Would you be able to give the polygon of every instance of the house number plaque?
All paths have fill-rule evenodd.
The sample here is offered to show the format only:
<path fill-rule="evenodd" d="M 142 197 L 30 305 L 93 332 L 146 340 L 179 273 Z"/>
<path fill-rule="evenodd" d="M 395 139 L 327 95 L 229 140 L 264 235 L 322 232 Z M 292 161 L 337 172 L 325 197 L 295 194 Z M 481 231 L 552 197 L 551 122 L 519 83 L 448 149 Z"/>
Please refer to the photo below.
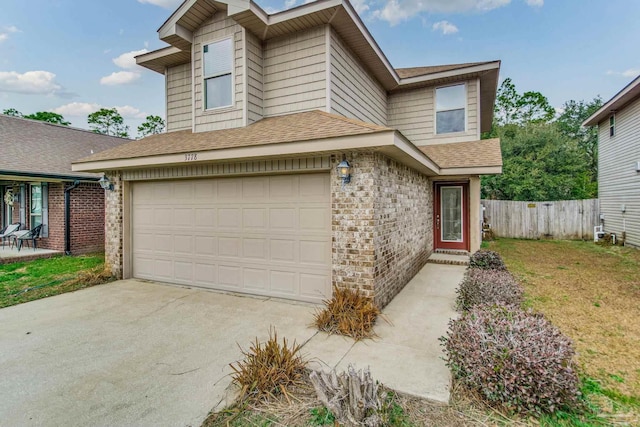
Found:
<path fill-rule="evenodd" d="M 196 161 L 197 159 L 197 153 L 189 153 L 185 154 L 185 161 Z"/>

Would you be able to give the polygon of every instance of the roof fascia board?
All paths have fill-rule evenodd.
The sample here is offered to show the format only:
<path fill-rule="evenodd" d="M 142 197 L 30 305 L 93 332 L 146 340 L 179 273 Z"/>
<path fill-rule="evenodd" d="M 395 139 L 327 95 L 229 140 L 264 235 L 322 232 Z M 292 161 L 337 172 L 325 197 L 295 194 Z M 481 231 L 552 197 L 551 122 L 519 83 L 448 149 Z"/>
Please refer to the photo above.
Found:
<path fill-rule="evenodd" d="M 21 181 L 40 180 L 51 180 L 52 182 L 75 181 L 77 180 L 87 182 L 95 182 L 99 181 L 100 177 L 89 177 L 85 175 L 72 175 L 60 174 L 42 173 L 22 171 L 16 171 L 0 170 L 0 181 L 4 177 L 10 177 L 10 179 Z"/>
<path fill-rule="evenodd" d="M 185 0 L 174 12 L 163 24 L 157 31 L 161 39 L 171 34 L 169 33 L 171 29 L 173 29 L 175 25 L 188 11 L 198 0 Z"/>
<path fill-rule="evenodd" d="M 394 130 L 380 132 L 326 139 L 270 144 L 193 152 L 197 155 L 198 161 L 185 161 L 185 153 L 180 153 L 132 158 L 76 163 L 72 164 L 72 171 L 93 172 L 100 172 L 105 170 L 124 169 L 182 164 L 195 164 L 207 162 L 282 156 L 296 154 L 305 155 L 313 153 L 350 150 L 355 149 L 394 146 Z"/>
<path fill-rule="evenodd" d="M 461 167 L 443 168 L 439 171 L 441 176 L 464 175 L 493 175 L 502 173 L 502 166 L 483 166 L 481 167 Z"/>
<path fill-rule="evenodd" d="M 499 69 L 500 65 L 499 61 L 465 68 L 446 71 L 420 76 L 401 79 L 400 80 L 399 86 L 407 85 L 424 82 L 427 82 L 440 79 L 467 75 L 470 74 Z"/>
<path fill-rule="evenodd" d="M 440 169 L 438 165 L 433 161 L 424 153 L 408 140 L 399 132 L 395 130 L 394 135 L 394 144 L 397 148 L 401 150 L 413 159 L 429 170 L 431 174 L 436 175 L 440 174 Z"/>
<path fill-rule="evenodd" d="M 640 96 L 640 76 L 639 76 L 626 86 L 613 97 L 598 110 L 583 122 L 582 126 L 588 127 L 598 125 L 600 121 L 601 121 L 613 112 L 621 107 L 632 99 L 634 95 L 632 95 L 628 100 L 629 95 L 636 90 L 635 96 Z"/>
<path fill-rule="evenodd" d="M 136 64 L 140 65 L 142 63 L 158 59 L 175 54 L 183 52 L 182 50 L 173 46 L 166 47 L 149 52 L 135 56 Z"/>

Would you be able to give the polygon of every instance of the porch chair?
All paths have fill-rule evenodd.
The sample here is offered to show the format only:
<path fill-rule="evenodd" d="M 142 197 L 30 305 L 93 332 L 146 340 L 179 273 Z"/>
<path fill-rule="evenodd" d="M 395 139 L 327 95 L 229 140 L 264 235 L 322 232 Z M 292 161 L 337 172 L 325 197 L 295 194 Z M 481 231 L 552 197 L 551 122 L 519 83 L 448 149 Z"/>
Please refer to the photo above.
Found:
<path fill-rule="evenodd" d="M 20 251 L 24 241 L 29 247 L 29 242 L 32 242 L 32 244 L 34 251 L 37 249 L 37 240 L 40 236 L 43 225 L 40 224 L 29 231 L 20 235 L 14 237 L 15 242 L 17 246 L 18 251 Z"/>
<path fill-rule="evenodd" d="M 8 225 L 1 230 L 0 231 L 0 237 L 3 250 L 4 248 L 6 239 L 7 241 L 8 239 L 10 244 L 11 242 L 11 238 L 14 232 L 18 231 L 21 225 L 21 223 L 17 222 L 19 223 L 13 223 Z"/>

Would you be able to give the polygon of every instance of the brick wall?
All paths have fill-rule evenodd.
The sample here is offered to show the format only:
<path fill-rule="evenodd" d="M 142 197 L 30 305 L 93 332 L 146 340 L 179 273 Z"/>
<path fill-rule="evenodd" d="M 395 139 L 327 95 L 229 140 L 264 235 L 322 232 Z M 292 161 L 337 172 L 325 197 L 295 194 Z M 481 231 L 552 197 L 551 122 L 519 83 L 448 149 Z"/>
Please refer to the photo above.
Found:
<path fill-rule="evenodd" d="M 105 265 L 107 270 L 118 279 L 122 278 L 123 274 L 123 184 L 120 173 L 109 173 L 109 178 L 114 185 L 114 191 L 105 191 L 105 225 L 104 223 L 105 237 L 104 243 L 105 251 Z"/>
<path fill-rule="evenodd" d="M 432 186 L 427 177 L 378 153 L 351 152 L 345 155 L 352 168 L 352 181 L 342 189 L 335 167 L 343 158 L 336 155 L 332 175 L 333 284 L 339 287 L 358 288 L 374 299 L 379 306 L 383 307 L 390 302 L 425 264 L 433 249 L 432 208 Z"/>
<path fill-rule="evenodd" d="M 336 169 L 338 163 L 342 161 L 342 155 L 336 155 L 333 167 L 331 169 L 332 203 L 332 260 L 333 268 L 332 281 L 333 285 L 342 288 L 359 289 L 371 298 L 375 296 L 374 282 L 375 266 L 375 235 L 376 223 L 374 210 L 376 200 L 375 185 L 375 157 L 374 153 L 354 152 L 346 155 L 351 166 L 352 174 L 351 182 L 342 188 Z"/>
<path fill-rule="evenodd" d="M 96 183 L 83 183 L 71 191 L 70 205 L 71 209 L 71 254 L 78 254 L 103 251 L 105 231 L 104 224 L 104 190 Z M 61 251 L 65 251 L 65 224 L 64 201 L 64 189 L 72 184 L 68 183 L 48 183 L 48 236 L 41 238 L 38 242 L 39 248 Z M 20 202 L 25 204 L 26 212 L 26 223 L 21 227 L 27 229 L 31 228 L 29 212 L 29 189 L 27 185 L 26 198 Z M 13 216 L 13 222 L 20 222 L 20 203 L 14 203 Z M 15 187 L 14 193 L 19 194 L 19 187 Z"/>
<path fill-rule="evenodd" d="M 84 183 L 71 191 L 70 206 L 71 204 L 71 226 L 70 230 L 71 234 L 71 253 L 76 254 L 104 251 L 105 235 L 105 192 L 98 183 L 86 184 Z M 63 220 L 63 234 L 64 232 L 64 218 Z M 49 209 L 51 214 L 51 204 Z"/>
<path fill-rule="evenodd" d="M 376 167 L 375 189 L 376 193 L 375 213 L 376 227 L 374 240 L 376 253 L 375 284 L 376 293 L 375 298 L 377 304 L 382 307 L 389 303 L 417 273 L 425 264 L 433 249 L 432 206 L 432 186 L 428 178 L 412 169 L 382 155 L 375 155 Z"/>

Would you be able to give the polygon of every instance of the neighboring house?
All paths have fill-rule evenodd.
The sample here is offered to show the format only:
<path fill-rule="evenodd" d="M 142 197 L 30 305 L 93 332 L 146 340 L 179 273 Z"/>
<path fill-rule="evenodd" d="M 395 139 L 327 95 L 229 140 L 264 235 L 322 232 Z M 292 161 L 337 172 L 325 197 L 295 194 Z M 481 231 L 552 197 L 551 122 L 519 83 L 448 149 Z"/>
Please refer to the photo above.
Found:
<path fill-rule="evenodd" d="M 74 171 L 104 171 L 116 188 L 107 194 L 107 259 L 116 275 L 314 302 L 330 297 L 333 285 L 361 289 L 384 307 L 424 265 L 434 249 L 474 251 L 480 247 L 480 175 L 501 173 L 500 141 L 479 139 L 491 127 L 500 61 L 404 69 L 394 69 L 347 0 L 322 0 L 270 15 L 250 0 L 186 0 L 159 29 L 159 37 L 171 46 L 136 57 L 138 64 L 165 75 L 167 131 L 75 162 Z M 350 163 L 350 181 L 340 179 L 338 165 L 344 161 Z"/>
<path fill-rule="evenodd" d="M 604 230 L 609 233 L 615 233 L 618 240 L 622 239 L 625 244 L 640 247 L 640 76 L 639 76 L 607 102 L 582 124 L 586 126 L 598 126 L 598 190 L 600 202 L 600 211 L 604 221 Z"/>
<path fill-rule="evenodd" d="M 2 205 L 0 212 L 2 227 L 12 223 L 20 222 L 23 229 L 31 229 L 42 224 L 41 238 L 37 247 L 76 254 L 104 250 L 104 191 L 98 182 L 102 174 L 71 171 L 71 161 L 114 147 L 130 140 L 98 134 L 84 130 L 27 119 L 0 115 L 0 192 L 2 196 Z"/>

